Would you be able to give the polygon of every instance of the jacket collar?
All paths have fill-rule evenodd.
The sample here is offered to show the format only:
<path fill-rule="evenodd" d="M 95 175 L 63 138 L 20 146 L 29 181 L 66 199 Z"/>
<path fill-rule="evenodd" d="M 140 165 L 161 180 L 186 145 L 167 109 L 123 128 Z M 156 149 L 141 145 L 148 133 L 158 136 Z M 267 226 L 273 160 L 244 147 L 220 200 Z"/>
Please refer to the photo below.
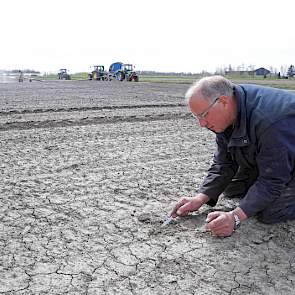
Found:
<path fill-rule="evenodd" d="M 232 134 L 229 141 L 228 148 L 236 146 L 240 147 L 247 146 L 251 143 L 250 142 L 249 137 L 247 133 L 247 123 L 246 102 L 245 93 L 243 89 L 240 85 L 235 85 L 234 88 L 234 95 L 236 99 L 237 103 L 237 117 Z"/>

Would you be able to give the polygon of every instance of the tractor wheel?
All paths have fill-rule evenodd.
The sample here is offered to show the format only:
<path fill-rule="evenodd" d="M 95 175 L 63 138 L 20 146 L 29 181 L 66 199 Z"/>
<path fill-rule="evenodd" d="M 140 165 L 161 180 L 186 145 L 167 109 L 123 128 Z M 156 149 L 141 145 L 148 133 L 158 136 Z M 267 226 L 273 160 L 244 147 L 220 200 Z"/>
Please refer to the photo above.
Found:
<path fill-rule="evenodd" d="M 117 80 L 122 81 L 124 80 L 124 74 L 122 72 L 118 72 L 120 73 L 117 73 L 116 78 L 117 76 Z"/>

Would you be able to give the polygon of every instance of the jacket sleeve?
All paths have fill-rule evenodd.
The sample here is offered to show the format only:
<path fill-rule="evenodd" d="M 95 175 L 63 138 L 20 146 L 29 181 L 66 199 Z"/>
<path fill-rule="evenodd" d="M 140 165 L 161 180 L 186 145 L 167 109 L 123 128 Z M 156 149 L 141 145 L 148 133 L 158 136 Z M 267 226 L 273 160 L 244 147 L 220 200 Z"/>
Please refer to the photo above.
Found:
<path fill-rule="evenodd" d="M 281 193 L 290 181 L 294 172 L 295 156 L 295 129 L 292 127 L 295 123 L 295 118 L 293 118 L 276 123 L 267 129 L 259 140 L 257 157 L 256 159 L 259 172 L 259 175 L 257 179 L 248 191 L 245 197 L 241 201 L 240 206 L 247 216 L 250 217 L 264 209 L 273 202 L 276 198 L 280 197 Z"/>
<path fill-rule="evenodd" d="M 227 140 L 224 134 L 216 134 L 216 141 L 217 147 L 214 154 L 213 161 L 208 171 L 208 174 L 203 181 L 198 191 L 200 193 L 204 193 L 210 198 L 207 204 L 211 206 L 215 206 L 218 200 L 219 196 L 224 190 L 231 180 L 235 174 L 238 168 L 237 164 L 232 159 L 230 152 L 228 151 L 228 147 Z"/>

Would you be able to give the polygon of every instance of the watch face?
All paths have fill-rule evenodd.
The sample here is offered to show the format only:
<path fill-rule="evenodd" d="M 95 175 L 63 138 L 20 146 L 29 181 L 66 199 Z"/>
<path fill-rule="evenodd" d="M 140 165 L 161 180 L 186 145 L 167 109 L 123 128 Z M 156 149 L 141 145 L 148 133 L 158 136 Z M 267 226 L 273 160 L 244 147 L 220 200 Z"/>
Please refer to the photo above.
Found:
<path fill-rule="evenodd" d="M 240 220 L 238 216 L 239 215 L 234 214 L 235 224 L 235 229 L 239 227 L 240 225 Z"/>

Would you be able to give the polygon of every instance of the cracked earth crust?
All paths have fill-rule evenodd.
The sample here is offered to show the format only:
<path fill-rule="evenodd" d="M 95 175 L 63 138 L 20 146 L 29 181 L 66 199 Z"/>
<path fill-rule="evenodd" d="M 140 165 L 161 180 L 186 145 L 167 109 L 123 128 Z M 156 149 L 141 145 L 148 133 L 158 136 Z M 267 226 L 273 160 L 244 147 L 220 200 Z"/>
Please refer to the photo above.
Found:
<path fill-rule="evenodd" d="M 205 206 L 197 213 L 174 221 L 166 227 L 161 227 L 163 220 L 176 201 L 182 196 L 193 196 L 206 173 L 214 150 L 214 136 L 206 130 L 201 130 L 184 105 L 183 96 L 189 85 L 79 81 L 57 81 L 44 83 L 0 84 L 0 294 L 22 295 L 37 294 L 198 294 L 227 294 L 231 295 L 248 294 L 294 294 L 295 274 L 294 233 L 294 221 L 271 226 L 262 224 L 253 218 L 245 222 L 231 237 L 223 239 L 214 237 L 203 231 L 205 216 L 214 209 Z M 230 210 L 237 204 L 238 200 L 221 199 L 215 209 Z"/>

